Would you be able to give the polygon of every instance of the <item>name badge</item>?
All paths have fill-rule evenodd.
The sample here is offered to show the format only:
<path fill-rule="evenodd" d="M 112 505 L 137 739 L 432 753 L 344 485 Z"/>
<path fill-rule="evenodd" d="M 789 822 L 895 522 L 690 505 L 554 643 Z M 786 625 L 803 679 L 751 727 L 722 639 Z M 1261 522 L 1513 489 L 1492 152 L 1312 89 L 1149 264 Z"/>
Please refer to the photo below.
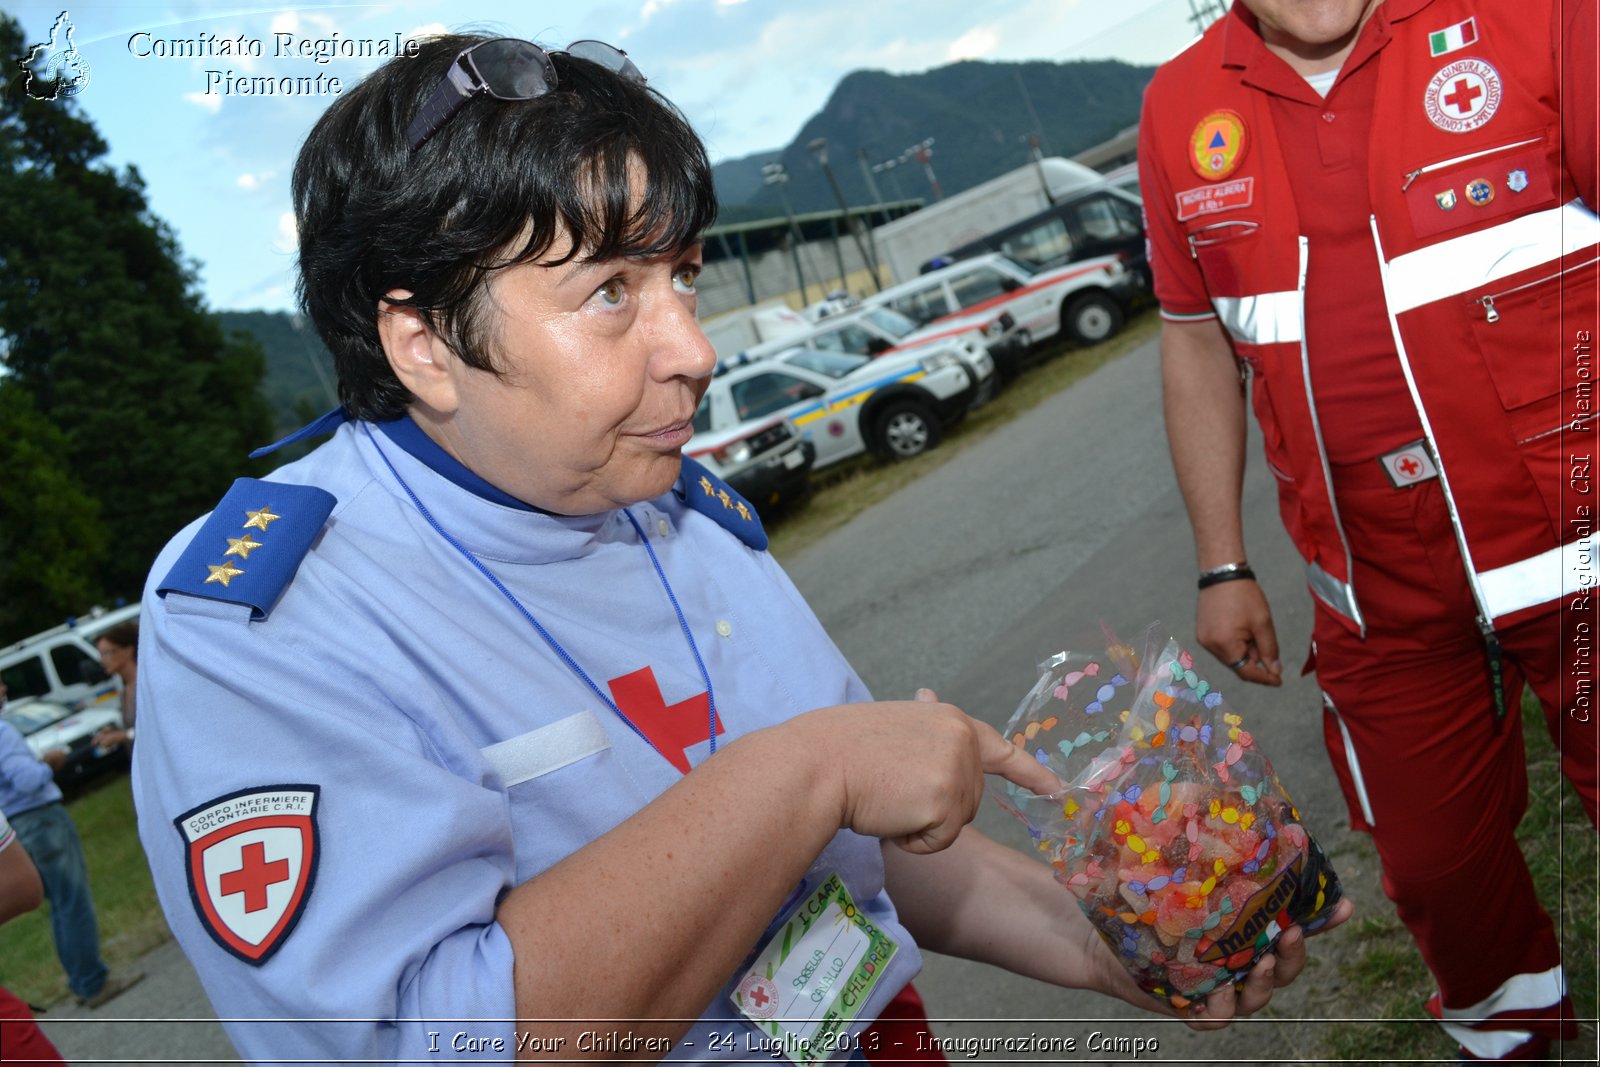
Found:
<path fill-rule="evenodd" d="M 763 1044 L 799 1067 L 814 1067 L 850 1045 L 848 1030 L 898 946 L 858 908 L 836 872 L 796 906 L 742 977 L 731 999 L 738 1010 L 772 1040 Z"/>

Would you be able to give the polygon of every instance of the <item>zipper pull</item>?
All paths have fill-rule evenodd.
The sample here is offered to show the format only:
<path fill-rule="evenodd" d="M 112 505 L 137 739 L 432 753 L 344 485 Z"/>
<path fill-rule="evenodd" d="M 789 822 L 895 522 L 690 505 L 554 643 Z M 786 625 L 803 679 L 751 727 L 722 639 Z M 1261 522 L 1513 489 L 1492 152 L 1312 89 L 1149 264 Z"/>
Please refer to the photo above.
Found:
<path fill-rule="evenodd" d="M 1495 721 L 1498 723 L 1504 720 L 1506 713 L 1506 694 L 1503 663 L 1502 645 L 1486 617 L 1479 615 L 1477 622 L 1485 642 Z"/>
<path fill-rule="evenodd" d="M 1416 178 L 1421 175 L 1426 168 L 1420 168 L 1407 174 L 1402 185 L 1401 193 L 1405 192 Z"/>
<path fill-rule="evenodd" d="M 1486 322 L 1492 324 L 1498 322 L 1501 316 L 1494 306 L 1494 298 L 1491 294 L 1479 298 L 1479 301 L 1484 307 L 1486 311 Z"/>

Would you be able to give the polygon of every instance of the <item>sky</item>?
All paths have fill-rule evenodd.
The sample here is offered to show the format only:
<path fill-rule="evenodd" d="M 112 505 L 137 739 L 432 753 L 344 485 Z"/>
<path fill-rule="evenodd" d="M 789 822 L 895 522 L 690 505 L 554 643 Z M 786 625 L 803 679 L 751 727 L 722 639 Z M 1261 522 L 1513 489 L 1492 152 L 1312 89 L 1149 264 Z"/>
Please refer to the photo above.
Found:
<path fill-rule="evenodd" d="M 288 181 L 299 144 L 319 116 L 335 99 L 331 79 L 348 89 L 383 60 L 336 54 L 358 42 L 371 50 L 419 35 L 470 28 L 526 38 L 551 47 L 590 37 L 625 48 L 656 88 L 683 110 L 707 144 L 713 162 L 786 145 L 823 105 L 839 80 L 857 68 L 914 73 L 963 59 L 1016 61 L 1115 58 L 1146 64 L 1159 63 L 1191 38 L 1188 0 L 645 0 L 445 3 L 434 0 L 282 6 L 204 1 L 6 3 L 29 44 L 48 43 L 63 11 L 69 16 L 77 62 L 89 72 L 74 100 L 110 145 L 109 163 L 139 169 L 154 213 L 173 227 L 186 256 L 197 261 L 201 290 L 210 308 L 292 310 L 295 240 Z M 239 79 L 286 76 L 322 80 L 303 96 L 244 95 Z M 241 42 L 261 55 L 223 53 L 221 42 Z M 14 57 L 0 57 L 8 79 L 20 74 Z M 55 50 L 68 48 L 65 31 L 55 32 Z"/>

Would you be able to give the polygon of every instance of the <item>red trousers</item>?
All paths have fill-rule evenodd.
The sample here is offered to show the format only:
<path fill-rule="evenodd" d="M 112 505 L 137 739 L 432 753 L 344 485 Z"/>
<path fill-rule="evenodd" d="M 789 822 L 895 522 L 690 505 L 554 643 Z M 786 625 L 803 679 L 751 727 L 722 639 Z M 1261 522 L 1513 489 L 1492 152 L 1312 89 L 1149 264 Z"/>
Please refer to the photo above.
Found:
<path fill-rule="evenodd" d="M 0 1059 L 7 1063 L 65 1063 L 63 1057 L 38 1027 L 27 1004 L 0 986 Z"/>
<path fill-rule="evenodd" d="M 932 1044 L 924 1003 L 913 985 L 908 984 L 891 1000 L 877 1021 L 860 1035 L 862 1052 L 869 1064 L 913 1061 L 931 1063 L 945 1063 L 946 1059 L 941 1051 Z"/>
<path fill-rule="evenodd" d="M 1358 468 L 1335 467 L 1336 497 L 1354 559 L 1354 587 L 1368 626 L 1365 640 L 1351 633 L 1319 602 L 1314 629 L 1314 664 L 1323 693 L 1325 741 L 1356 828 L 1370 831 L 1383 865 L 1383 884 L 1439 986 L 1432 1009 L 1469 1052 L 1481 1058 L 1507 1058 L 1575 1033 L 1555 933 L 1539 901 L 1514 833 L 1527 805 L 1528 785 L 1520 710 L 1524 684 L 1532 687 L 1562 755 L 1562 771 L 1575 787 L 1592 823 L 1596 818 L 1598 748 L 1592 689 L 1579 690 L 1572 668 L 1575 631 L 1594 625 L 1595 611 L 1573 613 L 1570 602 L 1529 622 L 1498 631 L 1504 657 L 1505 717 L 1495 717 L 1488 654 L 1439 481 L 1394 489 L 1375 460 Z"/>

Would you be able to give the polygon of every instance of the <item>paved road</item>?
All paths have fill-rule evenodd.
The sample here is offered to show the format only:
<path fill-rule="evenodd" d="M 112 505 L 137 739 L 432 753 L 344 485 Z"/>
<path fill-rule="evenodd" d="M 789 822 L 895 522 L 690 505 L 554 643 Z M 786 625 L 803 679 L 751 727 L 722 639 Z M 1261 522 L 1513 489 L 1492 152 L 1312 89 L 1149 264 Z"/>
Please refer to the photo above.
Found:
<path fill-rule="evenodd" d="M 1037 661 L 1061 648 L 1090 648 L 1102 619 L 1125 636 L 1160 618 L 1192 646 L 1193 562 L 1188 530 L 1165 453 L 1153 345 L 1147 345 L 1043 404 L 787 562 L 797 583 L 878 696 L 907 696 L 922 684 L 995 725 L 1002 725 L 1037 676 Z M 1093 1034 L 1113 1035 L 1127 1043 L 1104 1049 L 1104 1059 L 1128 1059 L 1134 1039 L 1147 1041 L 1140 1059 L 1282 1060 L 1306 1054 L 1311 1034 L 1302 1024 L 1266 1023 L 1200 1036 L 1095 995 L 1069 993 L 961 961 L 933 956 L 919 983 L 944 1036 L 989 1036 L 1037 1033 L 1075 1038 L 1079 1056 L 1094 1061 Z M 170 944 L 143 961 L 150 978 L 98 1014 L 65 1008 L 51 1013 L 44 1027 L 70 1059 L 86 1062 L 229 1060 L 234 1055 L 185 961 Z M 1322 751 L 1316 689 L 1297 677 L 1280 691 L 1229 691 L 1348 880 L 1361 853 L 1352 847 Z M 1259 462 L 1252 464 L 1246 496 L 1252 562 L 1274 600 L 1291 676 L 1303 657 L 1311 623 L 1298 563 L 1277 522 L 1272 488 Z M 1331 979 L 1326 971 L 1315 981 L 1303 980 L 1279 1001 L 1279 1016 L 1299 1016 Z M 1012 844 L 1027 844 L 1019 824 L 988 804 L 978 825 Z M 1227 673 L 1207 658 L 1201 669 L 1219 680 Z M 113 1015 L 147 1022 L 112 1023 Z"/>
<path fill-rule="evenodd" d="M 1309 644 L 1311 613 L 1300 563 L 1277 518 L 1276 493 L 1253 445 L 1244 508 L 1251 562 L 1273 602 L 1288 680 L 1280 691 L 1228 682 L 1231 675 L 1193 642 L 1194 562 L 1189 528 L 1168 460 L 1161 418 L 1154 343 L 1100 369 L 788 562 L 789 571 L 876 696 L 907 697 L 920 685 L 997 726 L 1004 724 L 1038 676 L 1038 662 L 1060 649 L 1099 647 L 1102 621 L 1123 637 L 1137 636 L 1150 621 L 1165 621 L 1242 714 L 1346 880 L 1356 879 L 1371 850 L 1352 836 L 1322 748 L 1319 691 L 1297 674 Z M 943 1035 L 970 1037 L 1040 1034 L 1075 1038 L 1078 1054 L 1092 1061 L 1094 1033 L 1158 1042 L 1139 1058 L 1281 1061 L 1311 1054 L 1315 1025 L 1280 1021 L 1317 1014 L 1309 1006 L 1336 981 L 1327 967 L 1275 997 L 1275 1020 L 1202 1036 L 1093 994 L 1071 993 L 965 961 L 933 956 L 918 984 Z M 1017 847 L 1029 848 L 1024 828 L 991 802 L 976 820 L 981 829 Z M 1127 1045 L 1103 1049 L 1107 1059 L 1129 1058 Z"/>

